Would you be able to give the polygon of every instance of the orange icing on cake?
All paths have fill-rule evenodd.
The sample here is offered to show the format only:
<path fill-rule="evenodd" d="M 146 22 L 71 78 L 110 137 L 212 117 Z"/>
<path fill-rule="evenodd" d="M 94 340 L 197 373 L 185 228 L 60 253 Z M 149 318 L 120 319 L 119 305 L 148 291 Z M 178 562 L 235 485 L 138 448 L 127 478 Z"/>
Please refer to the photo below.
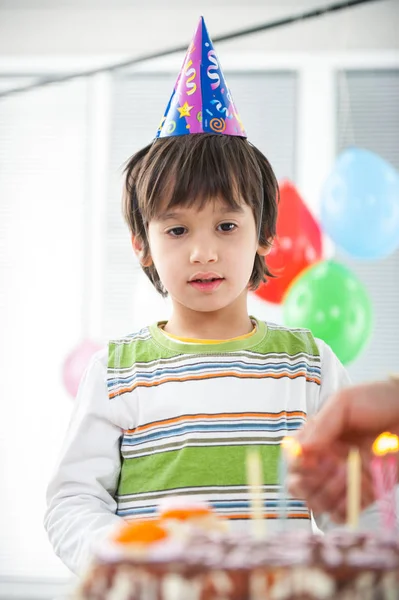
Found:
<path fill-rule="evenodd" d="M 156 521 L 137 521 L 135 522 L 126 523 L 118 533 L 113 538 L 115 542 L 123 544 L 137 543 L 140 544 L 151 544 L 167 537 L 168 534 L 164 527 Z"/>

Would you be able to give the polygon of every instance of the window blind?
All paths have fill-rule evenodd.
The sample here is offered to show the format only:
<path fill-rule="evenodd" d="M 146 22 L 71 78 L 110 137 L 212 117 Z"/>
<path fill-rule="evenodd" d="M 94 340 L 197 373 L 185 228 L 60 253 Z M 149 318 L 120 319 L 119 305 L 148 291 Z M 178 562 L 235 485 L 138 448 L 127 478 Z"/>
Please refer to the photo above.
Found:
<path fill-rule="evenodd" d="M 72 403 L 63 386 L 61 374 L 63 360 L 78 341 L 81 333 L 83 207 L 86 193 L 86 126 L 87 108 L 86 83 L 81 81 L 46 88 L 4 99 L 0 103 L 0 339 L 0 392 L 2 411 L 0 422 L 0 474 L 1 478 L 0 519 L 0 589 L 4 578 L 29 577 L 33 582 L 38 578 L 65 577 L 69 572 L 55 556 L 43 527 L 45 492 L 69 419 Z"/>
<path fill-rule="evenodd" d="M 352 145 L 373 151 L 399 169 L 399 70 L 349 70 L 337 73 L 337 124 L 336 139 L 337 153 Z M 399 372 L 399 250 L 384 259 L 371 261 L 354 259 L 337 250 L 336 259 L 345 264 L 356 274 L 365 286 L 371 299 L 374 312 L 374 327 L 371 339 L 366 349 L 348 368 L 350 374 L 354 381 L 364 381 L 384 378 L 390 373 Z"/>

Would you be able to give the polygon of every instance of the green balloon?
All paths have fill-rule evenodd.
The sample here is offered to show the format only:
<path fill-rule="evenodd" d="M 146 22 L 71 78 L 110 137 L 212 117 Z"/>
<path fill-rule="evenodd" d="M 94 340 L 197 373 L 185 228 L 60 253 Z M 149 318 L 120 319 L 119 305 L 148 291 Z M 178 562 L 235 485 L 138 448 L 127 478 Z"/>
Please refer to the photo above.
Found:
<path fill-rule="evenodd" d="M 373 319 L 371 301 L 365 288 L 349 269 L 335 261 L 322 261 L 304 270 L 292 283 L 285 296 L 283 304 L 283 315 L 284 323 L 290 327 L 298 327 L 310 329 L 314 336 L 319 338 L 329 344 L 342 363 L 346 364 L 354 360 L 365 346 L 371 336 Z"/>

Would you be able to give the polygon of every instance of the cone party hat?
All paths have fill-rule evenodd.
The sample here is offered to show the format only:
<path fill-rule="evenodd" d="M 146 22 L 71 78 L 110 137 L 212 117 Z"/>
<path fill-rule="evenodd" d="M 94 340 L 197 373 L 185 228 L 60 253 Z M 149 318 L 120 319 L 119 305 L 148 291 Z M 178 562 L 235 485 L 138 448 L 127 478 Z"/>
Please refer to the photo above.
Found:
<path fill-rule="evenodd" d="M 192 41 L 189 47 L 181 70 L 178 77 L 164 116 L 160 124 L 156 137 L 168 137 L 199 133 L 212 133 L 236 136 L 247 137 L 224 77 L 219 61 L 208 33 L 203 17 L 201 17 Z"/>

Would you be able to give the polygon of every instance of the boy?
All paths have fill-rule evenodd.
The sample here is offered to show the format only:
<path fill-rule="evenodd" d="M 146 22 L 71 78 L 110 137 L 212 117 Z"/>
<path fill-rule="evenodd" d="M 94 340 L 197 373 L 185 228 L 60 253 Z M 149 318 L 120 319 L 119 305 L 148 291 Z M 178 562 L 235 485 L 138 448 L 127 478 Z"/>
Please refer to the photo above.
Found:
<path fill-rule="evenodd" d="M 331 393 L 348 383 L 347 374 L 329 347 L 305 330 L 292 330 L 259 321 L 247 313 L 247 293 L 270 275 L 264 262 L 275 236 L 278 188 L 272 168 L 262 153 L 247 141 L 204 24 L 201 20 L 155 141 L 132 157 L 127 168 L 123 212 L 131 230 L 133 248 L 144 270 L 158 291 L 171 297 L 173 312 L 169 321 L 158 323 L 110 344 L 108 353 L 95 356 L 83 379 L 57 471 L 49 487 L 46 526 L 57 555 L 76 573 L 84 567 L 92 544 L 106 535 L 121 519 L 152 518 L 158 502 L 175 495 L 207 500 L 218 513 L 229 518 L 234 526 L 246 528 L 250 512 L 246 484 L 245 461 L 248 447 L 260 447 L 264 470 L 265 513 L 270 519 L 270 530 L 277 524 L 280 494 L 277 470 L 281 438 L 302 426 L 308 415 L 314 414 Z M 299 528 L 311 528 L 310 512 L 302 502 L 288 498 L 289 525 Z"/>

